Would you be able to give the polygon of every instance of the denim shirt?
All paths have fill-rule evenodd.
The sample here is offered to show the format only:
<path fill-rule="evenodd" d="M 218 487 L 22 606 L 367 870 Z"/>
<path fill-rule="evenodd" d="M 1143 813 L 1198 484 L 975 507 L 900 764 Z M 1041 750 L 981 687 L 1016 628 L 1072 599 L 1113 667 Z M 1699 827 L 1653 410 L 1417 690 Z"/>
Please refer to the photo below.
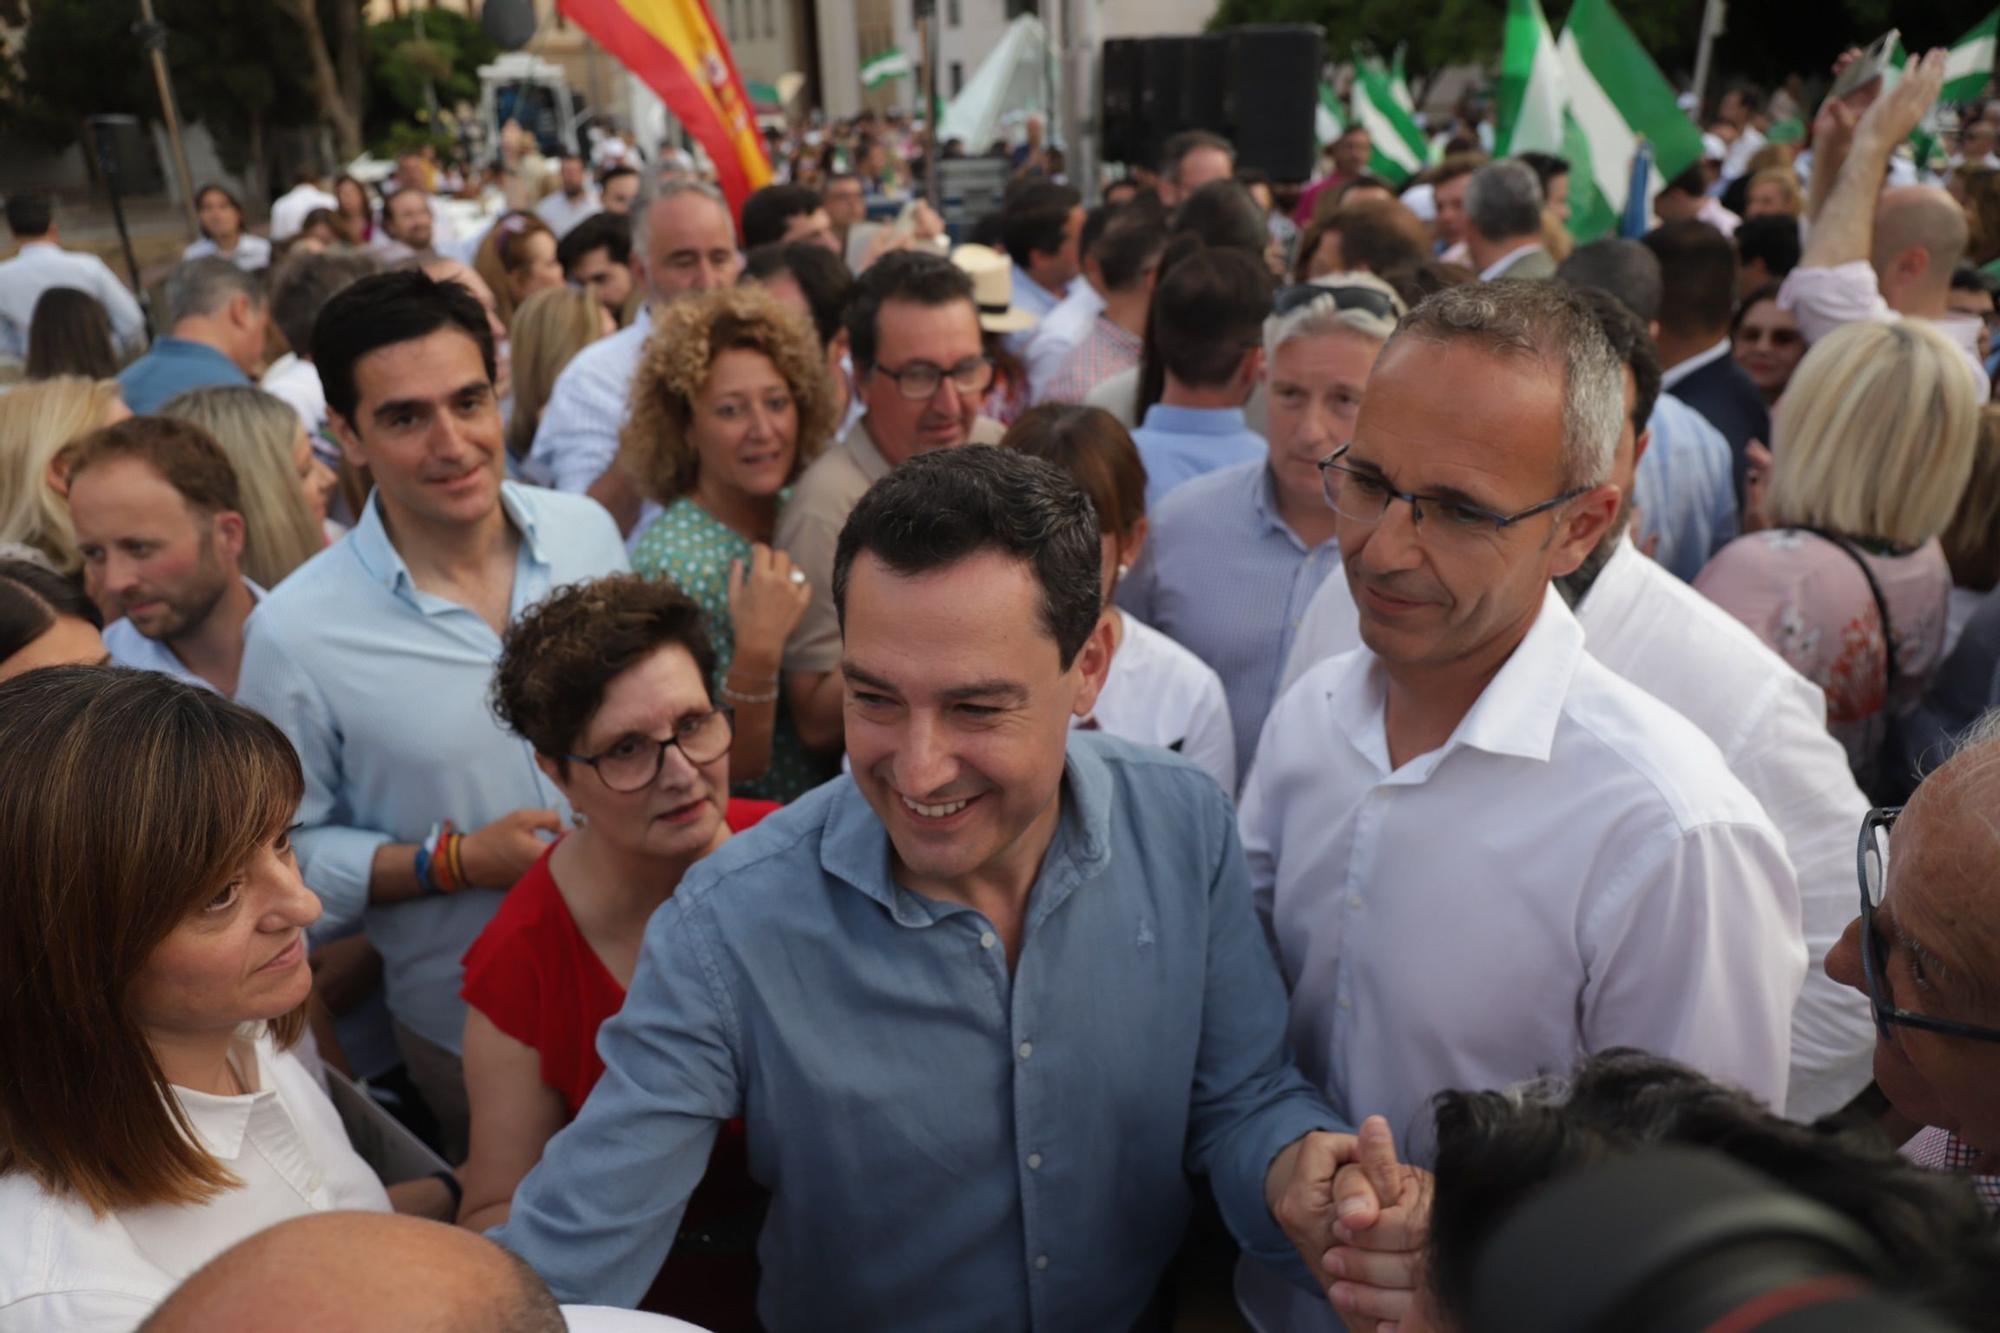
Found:
<path fill-rule="evenodd" d="M 1212 779 L 1176 756 L 1095 733 L 1071 733 L 1060 824 L 1031 892 L 1015 968 L 981 912 L 910 892 L 893 881 L 888 835 L 849 776 L 824 785 L 700 862 L 651 921 L 627 1003 L 598 1037 L 607 1071 L 576 1120 L 551 1142 L 494 1237 L 528 1259 L 562 1300 L 634 1304 L 656 1273 L 723 1119 L 745 1116 L 751 1175 L 774 1194 L 761 1242 L 760 1318 L 769 1329 L 1104 1329 L 1129 1327 L 1145 1308 L 1183 1233 L 1191 1173 L 1209 1175 L 1225 1219 L 1246 1248 L 1280 1263 L 1293 1253 L 1265 1206 L 1263 1176 L 1277 1152 L 1308 1131 L 1341 1123 L 1286 1056 L 1284 992 L 1253 913 L 1230 805 Z"/>

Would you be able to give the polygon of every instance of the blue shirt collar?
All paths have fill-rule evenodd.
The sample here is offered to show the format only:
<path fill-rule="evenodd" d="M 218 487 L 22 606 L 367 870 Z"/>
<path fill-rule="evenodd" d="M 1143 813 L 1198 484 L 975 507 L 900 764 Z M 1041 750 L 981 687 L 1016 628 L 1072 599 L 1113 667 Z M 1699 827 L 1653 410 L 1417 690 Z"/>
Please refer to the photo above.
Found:
<path fill-rule="evenodd" d="M 1147 410 L 1141 429 L 1175 434 L 1213 436 L 1241 435 L 1249 432 L 1242 408 L 1197 408 L 1156 403 Z"/>
<path fill-rule="evenodd" d="M 1112 777 L 1089 732 L 1071 733 L 1066 749 L 1061 818 L 1030 897 L 1029 924 L 1040 922 L 1063 901 L 1074 888 L 1109 862 L 1111 845 Z M 887 909 L 899 925 L 921 929 L 961 909 L 956 905 L 924 897 L 894 882 L 888 833 L 851 776 L 833 782 L 821 840 L 821 867 L 828 875 L 849 884 Z"/>
<path fill-rule="evenodd" d="M 371 578 L 393 593 L 400 594 L 415 588 L 405 561 L 388 536 L 381 512 L 380 492 L 378 488 L 371 492 L 361 518 L 347 539 L 363 568 Z M 549 562 L 540 546 L 536 518 L 526 498 L 526 488 L 515 482 L 502 480 L 500 502 L 507 517 L 522 537 L 524 552 L 533 564 L 546 566 Z"/>
<path fill-rule="evenodd" d="M 169 335 L 155 339 L 149 354 L 155 358 L 216 363 L 227 368 L 239 377 L 247 378 L 233 360 L 217 349 L 205 343 Z"/>

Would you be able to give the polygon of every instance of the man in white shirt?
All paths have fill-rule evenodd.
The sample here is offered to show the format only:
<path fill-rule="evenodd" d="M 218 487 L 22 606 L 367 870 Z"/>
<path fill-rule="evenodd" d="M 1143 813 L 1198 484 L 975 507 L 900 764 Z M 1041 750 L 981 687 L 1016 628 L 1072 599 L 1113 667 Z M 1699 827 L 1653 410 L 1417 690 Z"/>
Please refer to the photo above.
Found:
<path fill-rule="evenodd" d="M 583 349 L 564 369 L 554 387 L 522 471 L 528 480 L 560 490 L 588 493 L 605 505 L 629 537 L 659 510 L 643 501 L 633 481 L 613 466 L 626 409 L 629 386 L 651 327 L 651 314 L 643 314 L 628 327 Z M 635 277 L 657 308 L 689 292 L 704 292 L 733 285 L 742 266 L 729 206 L 713 186 L 686 179 L 661 186 L 655 198 L 636 205 L 630 262 Z"/>
<path fill-rule="evenodd" d="M 542 199 L 536 206 L 534 212 L 539 219 L 549 226 L 559 240 L 580 222 L 601 210 L 601 203 L 591 186 L 584 159 L 576 153 L 565 153 L 559 161 L 559 189 Z"/>
<path fill-rule="evenodd" d="M 115 665 L 160 672 L 231 697 L 237 687 L 246 624 L 265 592 L 240 573 L 247 532 L 235 473 L 220 446 L 198 425 L 162 416 L 139 416 L 95 432 L 77 446 L 68 479 L 71 513 L 88 578 L 100 601 L 124 614 L 104 630 L 105 645 Z"/>
<path fill-rule="evenodd" d="M 1622 369 L 1595 315 L 1575 293 L 1554 284 L 1514 283 L 1447 289 L 1407 316 L 1373 368 L 1352 445 L 1329 460 L 1327 481 L 1348 581 L 1359 604 L 1363 648 L 1313 666 L 1270 712 L 1239 814 L 1254 894 L 1291 994 L 1293 1050 L 1339 1108 L 1381 1113 L 1407 1135 L 1411 1161 L 1428 1156 L 1427 1100 L 1442 1088 L 1490 1088 L 1572 1068 L 1580 1056 L 1620 1045 L 1651 1050 L 1737 1084 L 1783 1108 L 1794 1003 L 1807 966 L 1796 884 L 1780 837 L 1709 740 L 1688 721 L 1586 655 L 1579 626 L 1550 579 L 1573 572 L 1612 526 L 1621 498 L 1609 479 L 1625 412 Z M 1253 1264 L 1238 1268 L 1238 1294 L 1260 1330 L 1329 1327 L 1324 1300 Z"/>
<path fill-rule="evenodd" d="M 270 241 L 283 242 L 295 236 L 302 230 L 305 217 L 318 208 L 338 212 L 338 200 L 322 187 L 317 173 L 307 170 L 297 174 L 293 188 L 273 202 L 270 212 Z"/>
<path fill-rule="evenodd" d="M 265 370 L 258 387 L 290 404 L 299 415 L 315 450 L 330 467 L 339 465 L 339 448 L 327 426 L 325 391 L 311 359 L 311 330 L 320 310 L 331 297 L 351 283 L 378 270 L 380 261 L 367 251 L 355 251 L 297 255 L 281 267 L 271 297 L 271 316 L 290 349 Z"/>
<path fill-rule="evenodd" d="M 1544 279 L 1553 276 L 1556 264 L 1542 244 L 1543 191 L 1534 170 L 1523 162 L 1509 159 L 1487 164 L 1472 174 L 1466 193 L 1466 242 L 1481 281 Z"/>
<path fill-rule="evenodd" d="M 414 187 L 404 187 L 384 196 L 381 225 L 372 244 L 387 263 L 394 264 L 413 257 L 429 257 L 444 244 L 436 231 L 436 218 L 428 195 Z"/>
<path fill-rule="evenodd" d="M 24 192 L 8 197 L 5 209 L 8 225 L 20 248 L 14 257 L 0 263 L 0 355 L 24 360 L 34 308 L 44 291 L 61 285 L 88 292 L 105 307 L 120 354 L 141 352 L 146 342 L 146 322 L 137 300 L 103 261 L 94 255 L 60 249 L 58 228 L 47 196 Z"/>
<path fill-rule="evenodd" d="M 1868 1084 L 1874 1032 L 1865 1002 L 1826 975 L 1822 965 L 1854 911 L 1852 833 L 1870 805 L 1852 778 L 1842 747 L 1826 731 L 1824 694 L 1727 613 L 1643 554 L 1626 535 L 1633 509 L 1627 501 L 1595 551 L 1557 584 L 1575 610 L 1590 656 L 1686 717 L 1707 735 L 1783 836 L 1798 879 L 1809 968 L 1793 1019 L 1787 1113 L 1804 1122 L 1839 1109 Z M 1627 368 L 1628 419 L 1613 467 L 1613 482 L 1627 498 L 1651 434 L 1646 408 L 1659 392 L 1659 361 L 1641 321 L 1602 290 L 1585 292 Z M 1329 580 L 1304 615 L 1286 671 L 1287 686 L 1316 663 L 1361 645 L 1356 611 L 1346 580 Z"/>

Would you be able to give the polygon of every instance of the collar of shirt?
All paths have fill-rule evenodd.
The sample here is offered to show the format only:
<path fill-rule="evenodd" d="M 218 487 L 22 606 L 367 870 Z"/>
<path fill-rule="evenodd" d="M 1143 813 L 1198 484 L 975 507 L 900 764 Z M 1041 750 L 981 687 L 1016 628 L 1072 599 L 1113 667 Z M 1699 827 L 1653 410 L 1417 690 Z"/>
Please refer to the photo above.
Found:
<path fill-rule="evenodd" d="M 247 379 L 237 364 L 219 350 L 205 343 L 169 335 L 154 340 L 149 355 L 154 359 L 220 363 L 237 376 Z"/>
<path fill-rule="evenodd" d="M 1016 263 L 1012 269 L 1012 305 L 1039 318 L 1049 313 L 1068 295 L 1069 288 L 1054 293 L 1040 285 Z"/>
<path fill-rule="evenodd" d="M 1481 282 L 1491 282 L 1503 273 L 1520 257 L 1543 248 L 1539 241 L 1530 241 L 1508 252 L 1492 263 L 1478 275 Z"/>
<path fill-rule="evenodd" d="M 197 1138 L 210 1153 L 226 1162 L 238 1158 L 255 1117 L 263 1104 L 277 1102 L 278 1096 L 269 1072 L 262 1067 L 257 1044 L 264 1025 L 251 1023 L 241 1030 L 230 1060 L 239 1073 L 256 1084 L 256 1091 L 234 1095 L 216 1095 L 173 1085 L 172 1094 L 180 1103 Z"/>
<path fill-rule="evenodd" d="M 1091 748 L 1073 743 L 1067 747 L 1059 826 L 1044 857 L 1030 897 L 1028 925 L 1038 924 L 1059 906 L 1076 884 L 1101 869 L 1109 858 L 1112 780 L 1106 762 Z M 821 842 L 821 866 L 827 873 L 851 885 L 886 908 L 899 925 L 921 929 L 959 910 L 958 905 L 917 894 L 896 883 L 890 874 L 894 853 L 885 828 L 854 781 L 835 794 Z"/>
<path fill-rule="evenodd" d="M 1198 408 L 1155 403 L 1146 413 L 1140 429 L 1185 435 L 1222 436 L 1245 434 L 1248 429 L 1244 413 L 1240 407 L 1220 408 Z"/>
<path fill-rule="evenodd" d="M 1730 341 L 1726 337 L 1712 347 L 1664 371 L 1662 375 L 1662 391 L 1670 389 L 1696 372 L 1732 353 Z"/>
<path fill-rule="evenodd" d="M 404 559 L 388 536 L 381 514 L 381 499 L 379 491 L 370 498 L 360 522 L 348 534 L 356 556 L 367 573 L 390 592 L 407 599 L 415 598 L 416 587 Z M 508 518 L 521 535 L 525 552 L 535 565 L 548 565 L 549 559 L 539 545 L 537 525 L 533 513 L 520 496 L 520 483 L 504 480 L 501 484 L 500 502 Z"/>
<path fill-rule="evenodd" d="M 166 642 L 143 635 L 127 618 L 122 617 L 104 628 L 105 647 L 116 665 L 160 673 L 204 689 L 215 690 L 210 682 L 191 671 Z M 246 576 L 240 579 L 253 597 L 253 610 L 266 599 L 267 591 Z"/>
<path fill-rule="evenodd" d="M 1275 491 L 1276 479 L 1266 462 L 1248 470 L 1252 507 L 1260 523 L 1282 536 L 1301 552 L 1313 551 L 1284 520 Z M 1335 546 L 1335 539 L 1330 537 L 1322 545 L 1330 547 Z"/>
<path fill-rule="evenodd" d="M 854 417 L 852 426 L 843 438 L 842 445 L 852 457 L 858 469 L 871 485 L 889 473 L 891 466 L 872 438 L 864 408 L 863 413 Z"/>
<path fill-rule="evenodd" d="M 1550 756 L 1569 684 L 1584 653 L 1584 631 L 1552 585 L 1533 626 L 1441 747 L 1398 768 L 1390 762 L 1386 734 L 1385 688 L 1376 657 L 1371 651 L 1356 653 L 1328 692 L 1352 742 L 1391 782 L 1424 783 L 1453 750 L 1464 747 L 1501 755 L 1546 762 Z"/>

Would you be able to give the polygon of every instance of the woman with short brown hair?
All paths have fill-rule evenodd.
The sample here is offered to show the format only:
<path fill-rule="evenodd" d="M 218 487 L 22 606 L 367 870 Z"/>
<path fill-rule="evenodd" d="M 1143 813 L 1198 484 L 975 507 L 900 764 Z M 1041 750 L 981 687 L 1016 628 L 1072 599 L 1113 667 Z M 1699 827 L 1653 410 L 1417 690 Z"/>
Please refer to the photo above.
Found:
<path fill-rule="evenodd" d="M 54 666 L 0 682 L 0 878 L 0 970 L 8 990 L 0 1024 L 0 1202 L 9 1242 L 0 1246 L 0 1329 L 131 1329 L 185 1276 L 248 1234 L 304 1212 L 392 1206 L 379 1180 L 351 1148 L 319 1082 L 294 1053 L 311 989 L 305 932 L 321 908 L 300 878 L 288 834 L 303 787 L 297 758 L 281 731 L 257 713 L 156 673 Z M 448 1216 L 450 1186 L 426 1179 L 398 1189 L 414 1209 Z"/>

